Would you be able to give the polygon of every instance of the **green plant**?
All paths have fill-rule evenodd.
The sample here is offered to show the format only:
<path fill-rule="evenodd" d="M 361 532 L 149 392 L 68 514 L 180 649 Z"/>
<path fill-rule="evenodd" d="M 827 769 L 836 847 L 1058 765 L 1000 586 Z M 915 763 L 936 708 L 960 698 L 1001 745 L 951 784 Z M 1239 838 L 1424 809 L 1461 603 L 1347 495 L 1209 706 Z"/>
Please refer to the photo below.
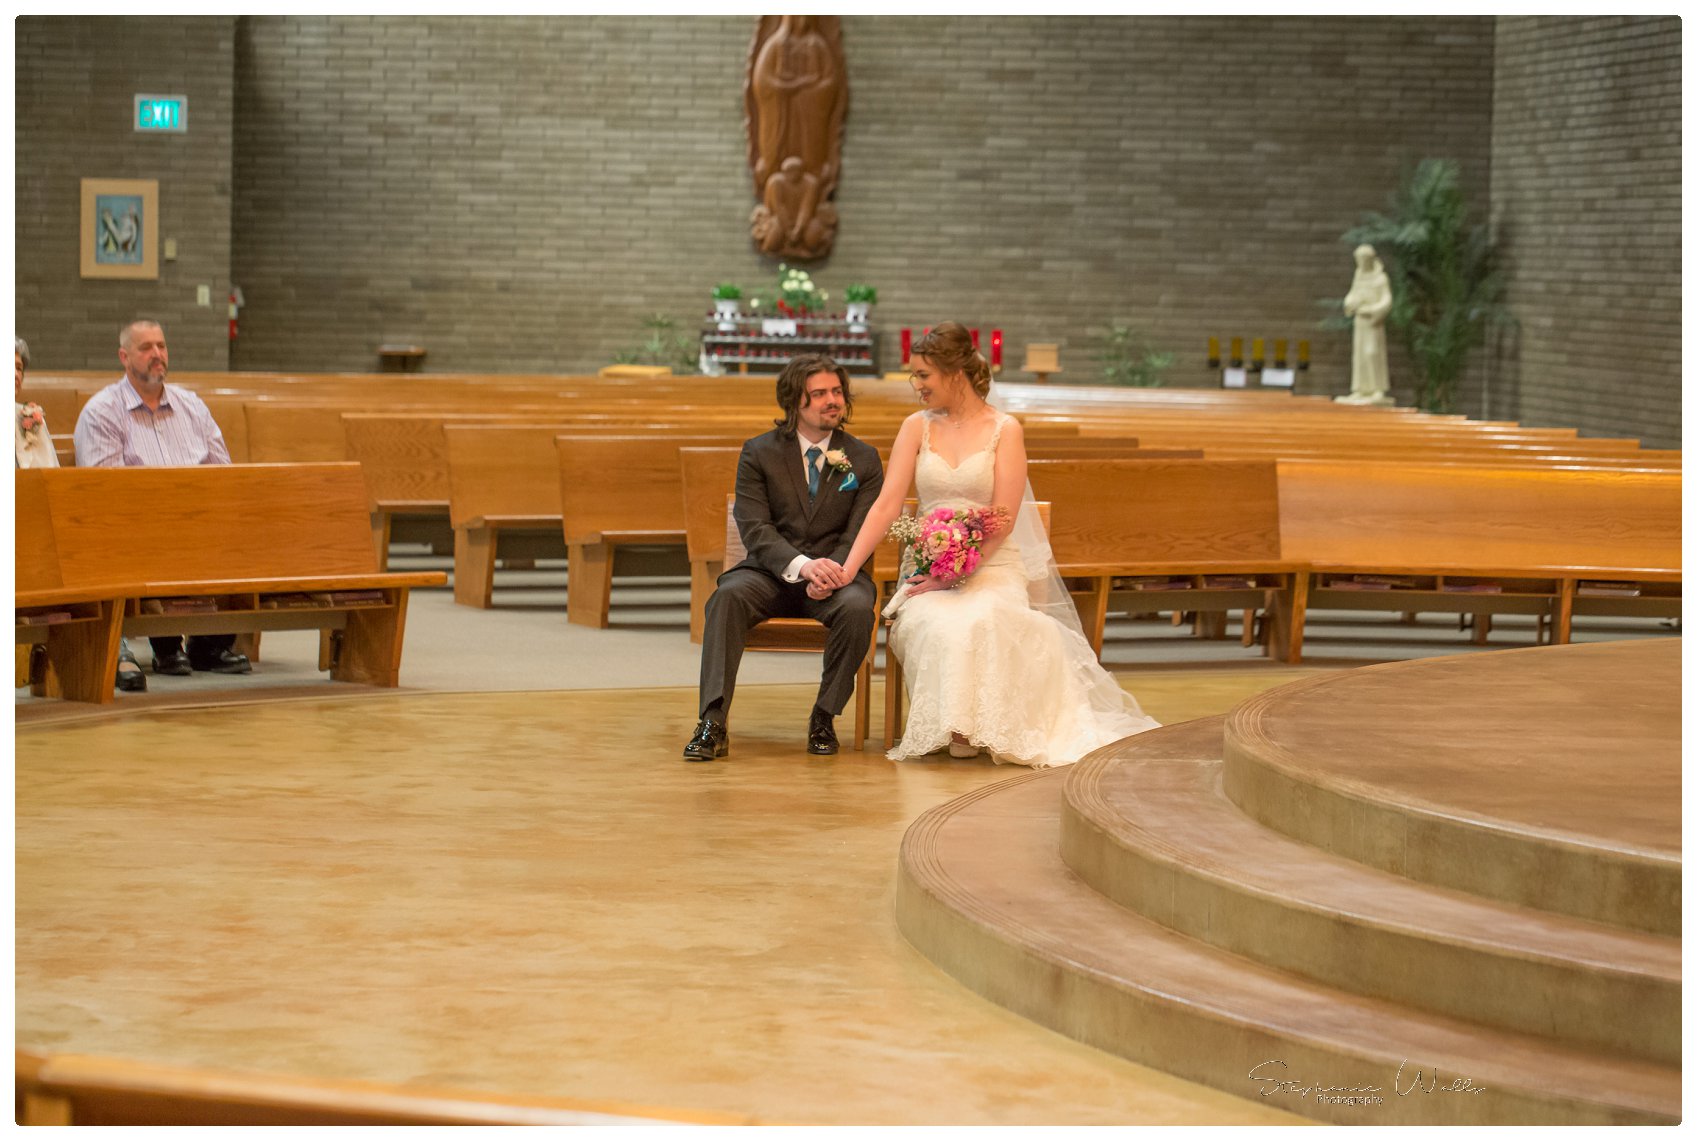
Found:
<path fill-rule="evenodd" d="M 1394 299 L 1385 325 L 1404 342 L 1418 379 L 1416 404 L 1423 411 L 1446 414 L 1453 410 L 1455 387 L 1471 350 L 1483 342 L 1491 328 L 1514 321 L 1503 301 L 1504 282 L 1497 265 L 1497 252 L 1486 225 L 1472 222 L 1460 185 L 1460 168 L 1453 160 L 1426 159 L 1394 191 L 1387 214 L 1370 213 L 1342 236 L 1348 245 L 1371 244 L 1387 269 Z M 1326 328 L 1349 328 L 1353 322 L 1341 315 L 1341 300 L 1327 300 L 1336 315 L 1321 323 Z"/>
<path fill-rule="evenodd" d="M 1130 325 L 1114 320 L 1098 342 L 1095 360 L 1099 366 L 1102 383 L 1112 385 L 1138 387 L 1159 387 L 1162 383 L 1162 374 L 1175 362 L 1174 354 L 1158 350 Z"/>
<path fill-rule="evenodd" d="M 875 304 L 877 300 L 877 292 L 875 287 L 862 284 L 849 284 L 844 291 L 844 298 L 849 302 Z"/>
<path fill-rule="evenodd" d="M 738 300 L 743 296 L 740 287 L 732 283 L 720 283 L 713 288 L 712 295 L 715 300 Z"/>
<path fill-rule="evenodd" d="M 679 330 L 673 318 L 660 313 L 656 313 L 642 319 L 643 339 L 638 345 L 619 350 L 614 357 L 614 363 L 670 366 L 680 374 L 693 374 L 699 371 L 700 365 L 699 347 L 692 336 Z"/>

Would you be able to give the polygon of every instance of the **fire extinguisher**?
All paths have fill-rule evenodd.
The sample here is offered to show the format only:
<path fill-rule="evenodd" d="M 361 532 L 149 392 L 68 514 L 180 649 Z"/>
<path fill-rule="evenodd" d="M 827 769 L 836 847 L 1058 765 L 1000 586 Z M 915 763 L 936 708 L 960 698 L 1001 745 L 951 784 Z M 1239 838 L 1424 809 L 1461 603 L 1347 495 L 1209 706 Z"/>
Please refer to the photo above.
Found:
<path fill-rule="evenodd" d="M 239 310 L 245 303 L 241 287 L 232 285 L 229 295 L 228 312 L 229 323 L 228 336 L 231 342 L 237 341 L 238 333 L 238 318 Z"/>

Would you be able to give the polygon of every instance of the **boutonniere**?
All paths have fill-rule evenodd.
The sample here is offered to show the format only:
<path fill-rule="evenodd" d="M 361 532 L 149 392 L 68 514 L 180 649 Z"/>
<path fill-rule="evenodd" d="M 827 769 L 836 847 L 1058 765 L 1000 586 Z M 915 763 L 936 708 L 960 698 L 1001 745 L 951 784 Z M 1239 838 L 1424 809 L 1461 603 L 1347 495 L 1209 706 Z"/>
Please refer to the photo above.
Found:
<path fill-rule="evenodd" d="M 844 491 L 853 490 L 858 487 L 858 480 L 845 451 L 841 449 L 833 449 L 826 452 L 824 456 L 825 463 L 833 470 L 847 476 L 839 485 L 838 490 Z"/>
<path fill-rule="evenodd" d="M 29 403 L 22 406 L 18 414 L 18 422 L 20 430 L 27 435 L 39 435 L 44 426 L 44 414 L 42 409 L 38 404 Z"/>

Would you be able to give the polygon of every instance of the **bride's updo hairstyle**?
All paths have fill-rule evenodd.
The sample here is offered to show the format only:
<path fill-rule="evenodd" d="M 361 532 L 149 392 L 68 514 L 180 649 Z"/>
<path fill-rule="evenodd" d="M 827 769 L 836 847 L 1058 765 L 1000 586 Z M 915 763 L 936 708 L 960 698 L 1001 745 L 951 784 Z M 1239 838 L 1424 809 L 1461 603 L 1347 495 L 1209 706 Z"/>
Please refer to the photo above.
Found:
<path fill-rule="evenodd" d="M 987 398 L 992 378 L 991 367 L 974 346 L 969 332 L 961 323 L 950 321 L 936 326 L 912 344 L 909 356 L 923 356 L 945 374 L 963 373 L 976 393 L 982 398 Z"/>

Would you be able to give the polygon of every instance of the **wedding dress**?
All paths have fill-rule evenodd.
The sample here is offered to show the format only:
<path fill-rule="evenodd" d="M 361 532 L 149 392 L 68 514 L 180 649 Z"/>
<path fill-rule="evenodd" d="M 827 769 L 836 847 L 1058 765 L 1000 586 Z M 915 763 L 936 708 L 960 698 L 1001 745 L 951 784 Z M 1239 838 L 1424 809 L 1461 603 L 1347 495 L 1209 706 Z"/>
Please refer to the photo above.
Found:
<path fill-rule="evenodd" d="M 1072 763 L 1105 744 L 1158 726 L 1099 664 L 1083 634 L 1031 606 L 1025 561 L 1012 535 L 957 588 L 912 595 L 900 590 L 885 612 L 894 615 L 888 643 L 903 665 L 910 708 L 904 736 L 888 755 L 892 761 L 915 758 L 947 746 L 955 732 L 989 752 L 995 761 L 1042 768 Z M 992 502 L 996 448 L 1009 417 L 1001 413 L 988 444 L 953 467 L 930 447 L 930 417 L 925 420 L 916 468 L 921 516 L 940 506 L 980 507 Z"/>

